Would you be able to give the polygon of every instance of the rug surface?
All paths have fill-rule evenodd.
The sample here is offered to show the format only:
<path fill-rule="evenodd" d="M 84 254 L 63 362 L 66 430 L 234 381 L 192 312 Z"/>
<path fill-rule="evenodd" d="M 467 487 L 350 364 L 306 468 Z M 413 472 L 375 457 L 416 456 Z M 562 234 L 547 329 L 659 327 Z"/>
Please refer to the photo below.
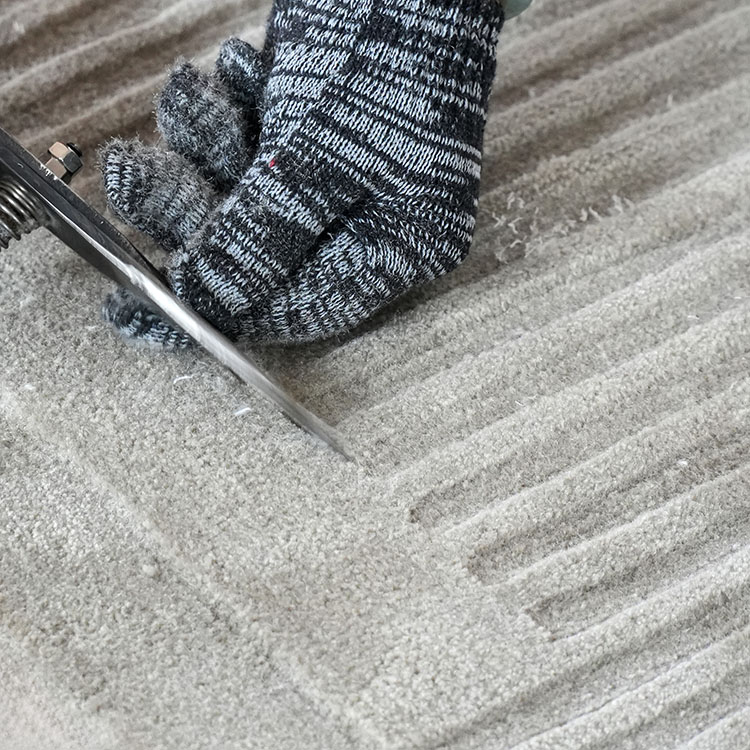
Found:
<path fill-rule="evenodd" d="M 300 400 L 339 427 L 359 461 L 339 461 L 205 355 L 141 352 L 125 345 L 98 319 L 98 304 L 111 285 L 53 237 L 40 231 L 0 254 L 0 743 L 3 750 L 450 748 L 454 750 L 621 748 L 745 749 L 750 732 L 750 5 L 744 0 L 539 0 L 503 30 L 488 128 L 478 231 L 471 256 L 457 272 L 414 293 L 347 338 L 308 348 L 265 348 L 256 354 Z M 96 149 L 114 134 L 154 139 L 153 98 L 169 65 L 179 55 L 209 67 L 221 40 L 235 34 L 260 44 L 268 4 L 246 0 L 4 0 L 0 8 L 0 124 L 38 154 L 56 139 L 77 140 L 89 158 L 76 190 L 101 208 L 104 200 L 95 164 Z"/>

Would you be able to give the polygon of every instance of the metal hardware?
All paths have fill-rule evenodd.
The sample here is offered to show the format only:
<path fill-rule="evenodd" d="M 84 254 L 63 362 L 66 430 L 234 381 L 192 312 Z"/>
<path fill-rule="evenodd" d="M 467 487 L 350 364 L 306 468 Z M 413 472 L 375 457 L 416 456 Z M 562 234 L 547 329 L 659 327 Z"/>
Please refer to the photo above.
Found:
<path fill-rule="evenodd" d="M 29 192 L 24 187 L 7 176 L 2 176 L 0 180 L 0 248 L 6 249 L 12 239 L 19 240 L 21 236 L 30 232 L 39 227 L 41 220 L 41 212 L 38 205 Z"/>
<path fill-rule="evenodd" d="M 50 157 L 45 166 L 0 127 L 0 246 L 6 247 L 11 239 L 16 239 L 42 225 L 106 276 L 137 295 L 205 349 L 243 381 L 255 388 L 295 423 L 347 458 L 353 460 L 334 429 L 291 397 L 272 376 L 264 372 L 250 356 L 239 351 L 232 342 L 174 295 L 156 268 L 102 216 L 73 192 L 66 184 L 82 167 L 80 151 L 71 144 L 56 143 L 49 150 Z"/>
<path fill-rule="evenodd" d="M 44 222 L 44 214 L 31 192 L 7 173 L 0 178 L 0 248 L 6 249 L 12 239 L 19 240 L 23 234 L 27 234 L 39 227 Z M 67 184 L 82 167 L 81 152 L 75 144 L 56 142 L 48 150 L 49 159 L 45 165 L 53 174 Z"/>
<path fill-rule="evenodd" d="M 66 184 L 69 184 L 74 175 L 83 168 L 82 155 L 81 150 L 73 143 L 64 144 L 60 142 L 57 142 L 49 148 L 48 153 L 51 158 L 47 161 L 45 166 Z"/>

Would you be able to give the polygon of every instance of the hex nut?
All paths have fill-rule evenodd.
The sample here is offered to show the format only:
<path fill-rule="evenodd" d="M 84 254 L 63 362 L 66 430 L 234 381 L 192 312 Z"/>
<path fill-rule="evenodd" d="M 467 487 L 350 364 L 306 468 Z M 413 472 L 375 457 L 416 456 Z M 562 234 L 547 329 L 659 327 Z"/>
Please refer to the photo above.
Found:
<path fill-rule="evenodd" d="M 60 142 L 56 142 L 48 149 L 48 153 L 51 158 L 47 161 L 45 166 L 66 184 L 70 182 L 72 178 L 83 166 L 80 151 L 72 144 L 65 144 Z"/>

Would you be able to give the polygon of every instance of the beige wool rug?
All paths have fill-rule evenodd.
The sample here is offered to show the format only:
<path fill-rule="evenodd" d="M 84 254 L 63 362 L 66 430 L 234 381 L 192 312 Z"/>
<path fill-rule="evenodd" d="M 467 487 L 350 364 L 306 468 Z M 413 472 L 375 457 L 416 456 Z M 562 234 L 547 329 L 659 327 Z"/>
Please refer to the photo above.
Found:
<path fill-rule="evenodd" d="M 470 257 L 457 272 L 411 295 L 348 338 L 304 348 L 268 348 L 256 354 L 299 399 L 340 428 L 359 460 L 346 464 L 303 433 L 206 355 L 145 352 L 126 346 L 99 320 L 98 307 L 111 284 L 46 232 L 35 233 L 0 254 L 0 750 L 407 749 L 493 750 L 750 749 L 750 6 L 746 0 L 539 0 L 503 30 L 488 128 L 478 233 Z M 76 190 L 102 209 L 95 149 L 113 135 L 154 137 L 153 96 L 177 55 L 209 66 L 221 40 L 233 34 L 261 43 L 268 2 L 239 0 L 0 0 L 0 124 L 38 154 L 55 139 L 78 140 L 89 159 Z"/>

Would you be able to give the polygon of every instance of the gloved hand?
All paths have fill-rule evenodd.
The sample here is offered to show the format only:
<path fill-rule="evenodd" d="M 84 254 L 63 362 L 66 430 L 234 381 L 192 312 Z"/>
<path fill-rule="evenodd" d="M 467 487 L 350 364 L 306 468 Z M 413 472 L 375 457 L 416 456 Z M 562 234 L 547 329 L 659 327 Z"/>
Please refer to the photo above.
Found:
<path fill-rule="evenodd" d="M 411 288 L 449 272 L 465 258 L 472 240 L 477 206 L 483 132 L 503 11 L 497 0 L 275 0 L 263 53 L 236 39 L 226 42 L 210 77 L 183 63 L 173 72 L 158 102 L 157 122 L 169 149 L 115 141 L 104 150 L 101 161 L 110 205 L 122 218 L 149 234 L 172 253 L 167 273 L 175 294 L 233 339 L 299 341 L 319 339 L 351 329 Z M 166 346 L 183 347 L 190 342 L 124 291 L 109 297 L 104 314 L 123 333 Z"/>

